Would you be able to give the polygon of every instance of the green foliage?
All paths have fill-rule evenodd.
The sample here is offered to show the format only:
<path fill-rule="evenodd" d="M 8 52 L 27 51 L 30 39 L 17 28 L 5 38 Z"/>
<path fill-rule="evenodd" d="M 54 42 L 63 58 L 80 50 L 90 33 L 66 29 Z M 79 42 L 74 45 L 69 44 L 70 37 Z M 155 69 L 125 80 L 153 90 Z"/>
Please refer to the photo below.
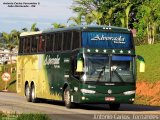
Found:
<path fill-rule="evenodd" d="M 52 26 L 55 28 L 65 28 L 66 26 L 67 25 L 55 23 L 52 23 Z"/>
<path fill-rule="evenodd" d="M 75 22 L 78 24 L 82 23 L 81 22 L 81 16 L 85 18 L 86 24 L 91 24 L 95 23 L 99 25 L 110 25 L 129 28 L 134 28 L 137 30 L 137 34 L 136 43 L 141 44 L 153 44 L 158 39 L 157 34 L 159 34 L 160 32 L 159 28 L 158 28 L 160 24 L 160 0 L 73 0 L 73 4 L 71 8 L 78 16 L 77 18 L 80 22 Z"/>
<path fill-rule="evenodd" d="M 137 73 L 138 81 L 145 81 L 149 82 L 153 83 L 151 82 L 156 82 L 160 80 L 160 75 L 159 73 L 160 69 L 159 65 L 160 67 L 160 61 L 159 63 L 160 58 L 160 54 L 159 56 L 160 50 L 160 44 L 155 44 L 151 45 L 143 45 L 136 47 L 136 54 L 139 55 L 143 56 L 145 60 L 146 67 L 146 71 L 144 73 L 140 73 L 139 70 L 139 62 L 137 62 L 137 68 L 138 66 Z"/>
<path fill-rule="evenodd" d="M 33 23 L 31 27 L 30 31 L 35 31 L 37 23 Z"/>
<path fill-rule="evenodd" d="M 6 48 L 10 50 L 11 50 L 17 46 L 18 45 L 20 32 L 16 30 L 12 30 L 9 34 L 5 32 L 2 33 L 2 38 L 0 40 L 0 46 L 4 48 Z"/>
<path fill-rule="evenodd" d="M 85 17 L 87 21 L 89 17 L 91 19 L 91 23 L 95 22 L 96 23 L 102 25 L 112 25 L 121 26 L 120 19 L 122 20 L 122 18 L 124 19 L 125 23 L 125 27 L 128 27 L 129 17 L 130 12 L 133 6 L 135 10 L 136 5 L 140 3 L 138 0 L 120 0 L 73 0 L 74 2 L 71 8 L 75 13 L 83 15 Z M 117 22 L 118 21 L 120 22 Z"/>
<path fill-rule="evenodd" d="M 82 23 L 82 14 L 78 14 L 78 16 L 76 17 L 71 17 L 67 20 L 69 21 L 67 22 L 72 21 L 74 22 L 74 25 L 81 25 Z"/>
<path fill-rule="evenodd" d="M 17 120 L 50 120 L 50 119 L 47 115 L 41 114 L 22 114 L 18 116 Z"/>
<path fill-rule="evenodd" d="M 100 12 L 94 10 L 92 11 L 90 12 L 92 13 L 87 14 L 86 17 L 87 20 L 90 19 L 90 23 L 95 22 L 97 23 L 95 24 L 101 25 L 101 19 L 103 15 L 103 14 L 104 13 Z"/>
<path fill-rule="evenodd" d="M 8 114 L 0 113 L 0 120 L 12 120 L 10 119 L 15 120 L 51 120 L 47 115 L 43 114 Z"/>
<path fill-rule="evenodd" d="M 157 32 L 159 32 L 157 28 L 158 26 L 159 28 L 160 22 L 160 0 L 145 0 L 145 1 L 142 5 L 138 7 L 137 17 L 138 21 L 137 23 L 134 23 L 134 26 L 137 30 L 138 31 L 137 34 L 138 39 L 142 39 L 144 42 L 143 43 L 153 44 L 155 41 L 155 37 Z M 147 37 L 147 41 L 144 40 L 146 40 L 145 38 Z"/>
<path fill-rule="evenodd" d="M 37 26 L 37 23 L 33 23 L 30 29 L 31 32 L 40 31 L 39 28 L 35 27 Z M 23 28 L 23 31 L 27 32 L 27 28 Z"/>

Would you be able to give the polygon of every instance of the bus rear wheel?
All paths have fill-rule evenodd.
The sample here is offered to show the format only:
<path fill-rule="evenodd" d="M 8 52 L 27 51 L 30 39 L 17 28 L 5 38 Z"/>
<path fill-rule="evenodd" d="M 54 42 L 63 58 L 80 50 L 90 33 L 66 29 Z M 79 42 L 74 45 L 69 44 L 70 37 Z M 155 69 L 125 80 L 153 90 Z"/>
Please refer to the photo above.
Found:
<path fill-rule="evenodd" d="M 25 87 L 25 92 L 26 100 L 29 102 L 31 102 L 31 93 L 29 85 L 27 84 Z"/>
<path fill-rule="evenodd" d="M 65 105 L 67 108 L 73 108 L 74 107 L 74 103 L 71 102 L 71 97 L 69 87 L 67 87 L 64 91 L 64 95 L 63 93 Z"/>
<path fill-rule="evenodd" d="M 112 103 L 114 104 L 109 104 L 110 110 L 119 110 L 120 106 L 120 104 L 118 103 Z"/>
<path fill-rule="evenodd" d="M 37 101 L 35 90 L 35 87 L 33 83 L 31 86 L 31 101 L 34 103 L 38 102 Z"/>

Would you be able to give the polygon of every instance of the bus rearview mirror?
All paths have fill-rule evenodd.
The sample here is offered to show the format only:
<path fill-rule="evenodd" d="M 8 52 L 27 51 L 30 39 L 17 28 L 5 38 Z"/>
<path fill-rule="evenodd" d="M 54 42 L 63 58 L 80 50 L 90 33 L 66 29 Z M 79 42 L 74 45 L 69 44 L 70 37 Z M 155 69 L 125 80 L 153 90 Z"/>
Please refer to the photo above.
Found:
<path fill-rule="evenodd" d="M 83 72 L 83 62 L 80 58 L 78 61 L 77 59 L 77 67 L 76 72 Z"/>
<path fill-rule="evenodd" d="M 145 63 L 144 62 L 140 62 L 140 72 L 145 72 Z"/>
<path fill-rule="evenodd" d="M 140 63 L 139 72 L 145 72 L 145 61 L 143 57 L 139 55 L 136 56 L 138 60 Z"/>

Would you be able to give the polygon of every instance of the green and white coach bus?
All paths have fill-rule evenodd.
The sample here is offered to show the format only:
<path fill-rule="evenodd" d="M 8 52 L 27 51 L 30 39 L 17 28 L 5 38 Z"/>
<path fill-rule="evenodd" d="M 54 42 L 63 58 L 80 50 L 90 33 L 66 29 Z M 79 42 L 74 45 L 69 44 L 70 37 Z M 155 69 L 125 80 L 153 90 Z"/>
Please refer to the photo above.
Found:
<path fill-rule="evenodd" d="M 76 103 L 83 104 L 83 103 L 87 104 L 91 103 L 96 104 L 109 104 L 110 109 L 117 110 L 119 109 L 121 103 L 133 103 L 135 99 L 136 79 L 136 61 L 135 48 L 131 31 L 128 29 L 116 27 L 108 26 L 76 26 L 78 27 L 63 28 L 46 30 L 44 31 L 23 33 L 20 35 L 21 37 L 19 44 L 19 51 L 17 61 L 17 92 L 22 95 L 25 95 L 28 102 L 37 102 L 38 98 L 57 100 L 64 101 L 67 108 L 71 108 Z"/>

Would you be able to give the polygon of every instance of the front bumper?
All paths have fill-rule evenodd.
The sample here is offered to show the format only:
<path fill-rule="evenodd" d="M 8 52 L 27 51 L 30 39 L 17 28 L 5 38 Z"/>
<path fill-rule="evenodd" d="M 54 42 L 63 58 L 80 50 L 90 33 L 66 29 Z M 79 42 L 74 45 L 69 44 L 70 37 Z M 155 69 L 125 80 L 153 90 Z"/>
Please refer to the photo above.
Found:
<path fill-rule="evenodd" d="M 131 104 L 133 103 L 135 98 L 135 94 L 129 95 L 117 94 L 119 95 L 115 94 L 111 95 L 103 94 L 82 94 L 80 99 L 80 103 L 91 103 L 95 104 L 93 103 L 97 104 L 110 103 L 124 103 Z M 105 99 L 107 98 L 112 98 L 110 99 Z"/>

